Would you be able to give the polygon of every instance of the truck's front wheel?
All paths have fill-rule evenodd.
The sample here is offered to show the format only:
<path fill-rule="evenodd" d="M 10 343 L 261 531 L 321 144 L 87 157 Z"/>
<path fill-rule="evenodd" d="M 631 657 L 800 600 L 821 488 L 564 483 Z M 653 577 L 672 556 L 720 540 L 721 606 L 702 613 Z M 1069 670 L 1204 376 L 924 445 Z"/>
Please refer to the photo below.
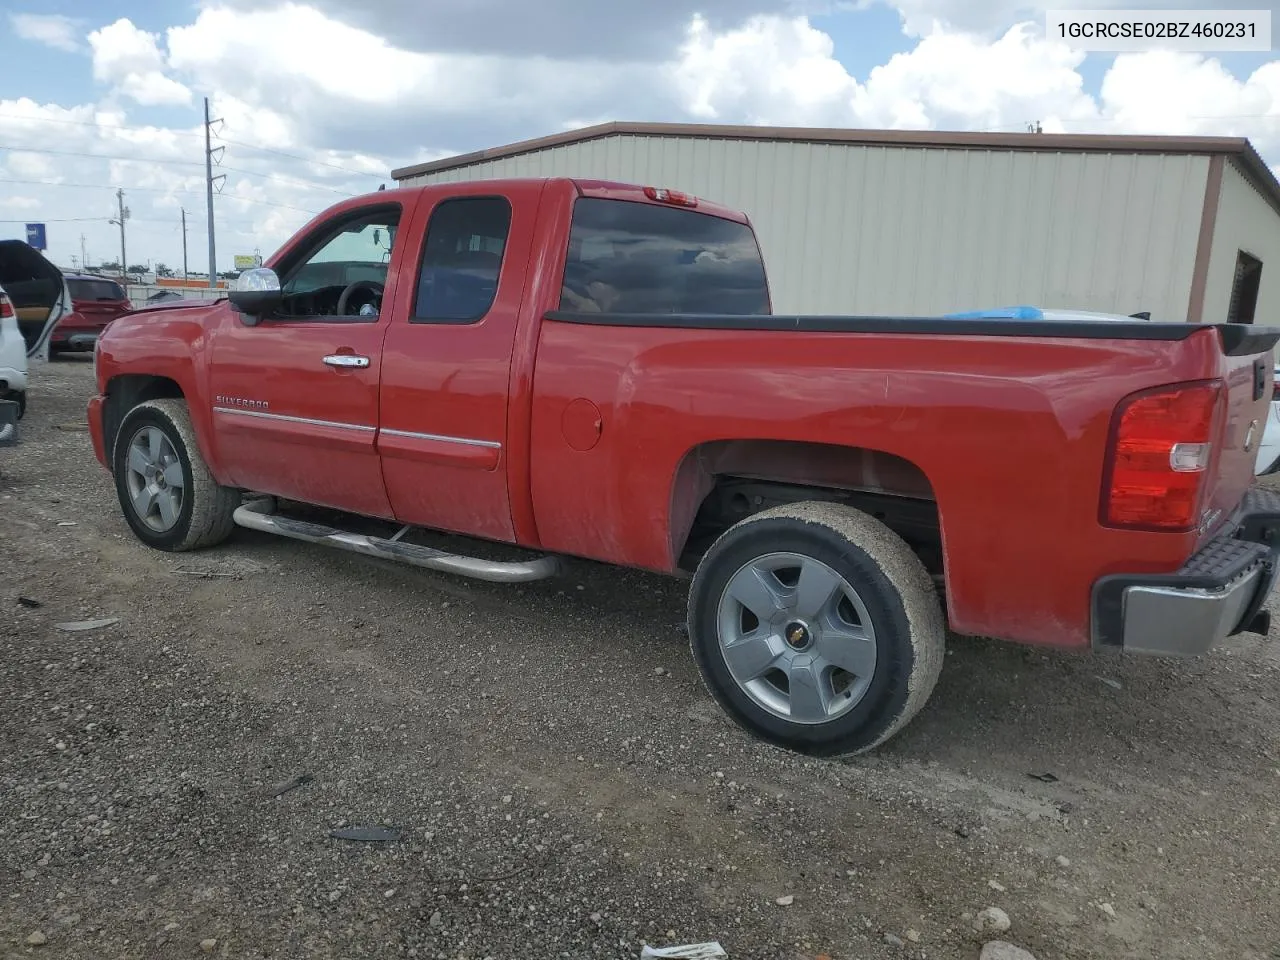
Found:
<path fill-rule="evenodd" d="M 232 516 L 241 499 L 237 491 L 216 484 L 199 451 L 184 400 L 160 399 L 141 403 L 125 416 L 115 443 L 113 461 L 115 484 L 124 515 L 135 535 L 148 546 L 167 551 L 185 551 L 214 545 L 226 539 L 234 528 Z"/>
<path fill-rule="evenodd" d="M 942 666 L 946 627 L 933 581 L 909 546 L 877 519 L 859 511 L 830 503 L 810 502 L 772 509 L 748 518 L 727 531 L 704 556 L 692 583 L 687 624 L 693 653 L 710 692 L 735 721 L 762 739 L 802 753 L 825 756 L 863 752 L 882 744 L 910 721 L 930 696 Z"/>

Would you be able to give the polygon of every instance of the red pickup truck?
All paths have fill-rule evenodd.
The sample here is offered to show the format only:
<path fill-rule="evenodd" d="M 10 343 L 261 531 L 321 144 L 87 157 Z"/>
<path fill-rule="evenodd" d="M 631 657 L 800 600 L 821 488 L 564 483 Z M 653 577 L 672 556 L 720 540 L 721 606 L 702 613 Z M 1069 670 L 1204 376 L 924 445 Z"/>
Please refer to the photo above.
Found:
<path fill-rule="evenodd" d="M 97 458 L 112 472 L 125 517 L 140 541 L 164 551 L 213 546 L 240 526 L 483 579 L 516 582 L 555 575 L 565 554 L 691 578 L 687 625 L 694 657 L 712 694 L 737 722 L 766 740 L 818 756 L 869 750 L 899 731 L 927 700 L 942 666 L 946 630 L 1061 648 L 1199 655 L 1233 632 L 1265 632 L 1277 564 L 1280 501 L 1251 488 L 1254 454 L 1272 392 L 1272 351 L 1280 331 L 1228 324 L 773 315 L 759 247 L 747 217 L 672 190 L 569 179 L 484 181 L 380 192 L 343 202 L 318 216 L 223 301 L 140 310 L 115 321 L 96 344 L 98 392 L 87 411 Z M 419 527 L 510 545 L 451 553 L 413 542 Z"/>

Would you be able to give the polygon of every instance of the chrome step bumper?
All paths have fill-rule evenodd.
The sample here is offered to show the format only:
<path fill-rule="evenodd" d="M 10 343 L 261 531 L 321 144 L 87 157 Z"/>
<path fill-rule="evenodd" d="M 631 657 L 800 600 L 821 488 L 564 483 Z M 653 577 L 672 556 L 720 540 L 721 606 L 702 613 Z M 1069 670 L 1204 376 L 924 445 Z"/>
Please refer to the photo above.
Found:
<path fill-rule="evenodd" d="M 1171 574 L 1112 575 L 1100 579 L 1093 589 L 1092 637 L 1094 648 L 1117 648 L 1126 652 L 1164 656 L 1201 656 L 1229 636 L 1245 632 L 1267 634 L 1271 615 L 1264 609 L 1280 576 L 1280 495 L 1256 487 L 1248 493 L 1224 531 Z"/>
<path fill-rule="evenodd" d="M 527 561 L 503 562 L 451 554 L 428 547 L 343 531 L 332 527 L 292 518 L 276 513 L 273 500 L 259 499 L 244 504 L 234 512 L 233 519 L 238 526 L 365 555 L 485 581 L 504 583 L 523 583 L 547 579 L 561 572 L 562 564 L 558 557 L 546 556 Z"/>

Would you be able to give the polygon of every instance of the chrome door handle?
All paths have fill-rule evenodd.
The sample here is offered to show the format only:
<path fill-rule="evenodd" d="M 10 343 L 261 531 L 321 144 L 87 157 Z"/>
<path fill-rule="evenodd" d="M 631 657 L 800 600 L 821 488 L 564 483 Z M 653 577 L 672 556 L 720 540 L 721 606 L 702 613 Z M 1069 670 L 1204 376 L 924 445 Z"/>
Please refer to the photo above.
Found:
<path fill-rule="evenodd" d="M 332 367 L 347 368 L 366 368 L 370 366 L 370 361 L 368 357 L 349 354 L 336 354 L 323 357 L 323 363 Z"/>

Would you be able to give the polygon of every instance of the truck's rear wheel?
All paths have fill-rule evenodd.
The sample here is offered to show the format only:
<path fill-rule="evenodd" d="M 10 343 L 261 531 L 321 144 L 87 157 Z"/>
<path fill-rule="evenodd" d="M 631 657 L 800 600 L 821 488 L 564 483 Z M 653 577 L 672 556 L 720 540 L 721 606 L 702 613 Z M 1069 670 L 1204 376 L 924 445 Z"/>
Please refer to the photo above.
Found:
<path fill-rule="evenodd" d="M 217 485 L 199 451 L 184 400 L 160 399 L 141 403 L 125 416 L 116 439 L 113 460 L 116 489 L 124 515 L 135 535 L 148 546 L 167 551 L 186 551 L 214 545 L 228 538 L 234 527 L 232 516 L 241 499 L 237 491 Z"/>
<path fill-rule="evenodd" d="M 933 581 L 908 545 L 878 520 L 860 511 L 829 503 L 812 502 L 775 508 L 752 516 L 728 530 L 702 558 L 690 591 L 688 623 L 692 651 L 710 692 L 735 721 L 759 738 L 802 753 L 825 756 L 863 752 L 882 744 L 910 721 L 928 699 L 939 675 L 945 651 L 945 622 Z"/>

